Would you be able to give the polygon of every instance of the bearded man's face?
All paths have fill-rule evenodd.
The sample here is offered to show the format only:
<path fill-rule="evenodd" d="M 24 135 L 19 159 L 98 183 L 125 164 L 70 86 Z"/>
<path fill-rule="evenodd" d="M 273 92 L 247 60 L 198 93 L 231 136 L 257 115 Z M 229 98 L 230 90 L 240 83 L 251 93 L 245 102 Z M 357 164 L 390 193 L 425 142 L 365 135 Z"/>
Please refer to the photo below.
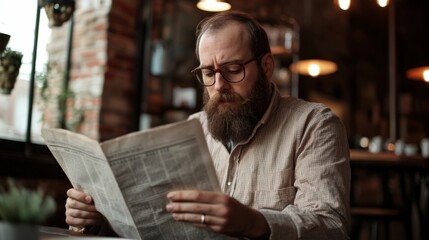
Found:
<path fill-rule="evenodd" d="M 232 83 L 226 79 L 222 72 L 213 73 L 214 84 L 205 88 L 204 93 L 204 109 L 207 113 L 209 130 L 214 138 L 225 144 L 231 141 L 237 143 L 249 137 L 255 126 L 262 116 L 269 102 L 271 90 L 268 79 L 271 78 L 274 67 L 274 63 L 271 54 L 267 53 L 263 56 L 254 56 L 251 46 L 251 37 L 245 25 L 234 21 L 217 28 L 212 28 L 201 35 L 198 48 L 200 67 L 211 69 L 219 69 L 226 64 L 233 63 L 244 63 L 242 71 L 244 75 L 242 80 L 238 82 Z M 230 74 L 234 74 L 238 73 L 236 69 L 230 69 Z M 257 59 L 251 60 L 256 57 Z"/>
<path fill-rule="evenodd" d="M 215 139 L 225 144 L 232 140 L 235 144 L 246 139 L 252 134 L 254 128 L 264 113 L 270 100 L 270 87 L 269 82 L 261 71 L 258 71 L 258 79 L 252 87 L 249 96 L 241 96 L 238 94 L 230 91 L 218 93 L 209 98 L 207 90 L 204 91 L 203 99 L 204 103 L 204 110 L 207 114 L 209 131 Z"/>

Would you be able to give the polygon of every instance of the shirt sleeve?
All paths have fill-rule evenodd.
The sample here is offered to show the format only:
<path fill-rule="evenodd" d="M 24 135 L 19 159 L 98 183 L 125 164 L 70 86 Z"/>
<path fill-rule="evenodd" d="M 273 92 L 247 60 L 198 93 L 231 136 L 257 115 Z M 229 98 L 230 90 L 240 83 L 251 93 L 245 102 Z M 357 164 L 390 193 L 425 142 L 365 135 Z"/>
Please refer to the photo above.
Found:
<path fill-rule="evenodd" d="M 259 209 L 265 217 L 271 229 L 270 239 L 274 240 L 283 239 L 347 239 L 350 227 L 349 199 L 350 191 L 350 168 L 348 142 L 344 127 L 339 118 L 326 108 L 321 108 L 320 110 L 312 111 L 309 115 L 296 149 L 294 186 L 296 190 L 294 204 L 289 205 L 281 211 L 266 209 Z"/>

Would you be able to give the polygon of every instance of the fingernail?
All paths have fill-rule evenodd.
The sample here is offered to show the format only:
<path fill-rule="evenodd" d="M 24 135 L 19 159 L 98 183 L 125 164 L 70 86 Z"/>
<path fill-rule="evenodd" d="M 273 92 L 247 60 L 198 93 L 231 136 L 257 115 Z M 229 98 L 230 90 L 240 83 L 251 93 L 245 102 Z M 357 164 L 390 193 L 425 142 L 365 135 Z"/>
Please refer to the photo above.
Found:
<path fill-rule="evenodd" d="M 90 196 L 86 196 L 85 199 L 86 202 L 89 203 L 91 202 L 91 197 Z"/>
<path fill-rule="evenodd" d="M 171 204 L 167 204 L 166 206 L 166 210 L 169 212 L 173 210 L 173 206 Z"/>

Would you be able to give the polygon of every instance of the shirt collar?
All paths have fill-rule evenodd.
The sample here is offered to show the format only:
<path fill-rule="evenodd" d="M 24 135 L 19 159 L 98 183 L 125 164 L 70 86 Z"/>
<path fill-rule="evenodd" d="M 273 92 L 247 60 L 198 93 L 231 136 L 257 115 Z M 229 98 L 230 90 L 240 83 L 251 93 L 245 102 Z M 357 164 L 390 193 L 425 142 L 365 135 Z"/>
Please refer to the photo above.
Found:
<path fill-rule="evenodd" d="M 277 108 L 279 100 L 280 100 L 281 96 L 279 91 L 275 83 L 271 82 L 271 87 L 272 91 L 271 98 L 270 102 L 264 114 L 259 122 L 257 126 L 259 127 L 259 125 L 264 124 L 267 122 L 270 117 L 273 110 Z"/>

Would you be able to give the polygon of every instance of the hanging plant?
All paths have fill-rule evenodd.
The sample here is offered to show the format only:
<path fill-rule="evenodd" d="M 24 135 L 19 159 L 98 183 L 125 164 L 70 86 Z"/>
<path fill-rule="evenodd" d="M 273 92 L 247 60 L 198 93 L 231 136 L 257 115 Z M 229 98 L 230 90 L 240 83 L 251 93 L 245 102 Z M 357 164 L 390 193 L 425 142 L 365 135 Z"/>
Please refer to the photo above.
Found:
<path fill-rule="evenodd" d="M 50 62 L 46 64 L 45 68 L 42 72 L 36 73 L 35 79 L 38 90 L 38 98 L 36 101 L 42 113 L 42 121 L 51 125 L 52 126 L 60 126 L 72 131 L 76 132 L 84 120 L 85 109 L 82 109 L 81 104 L 76 104 L 82 101 L 78 98 L 82 98 L 83 93 L 81 92 L 78 94 L 71 89 L 66 89 L 59 87 L 61 86 L 50 85 L 48 78 L 52 78 L 52 69 L 56 67 L 57 63 Z M 52 112 L 57 112 L 56 117 L 45 119 L 45 112 L 49 112 L 52 117 Z M 64 121 L 65 126 L 61 125 Z"/>
<path fill-rule="evenodd" d="M 75 1 L 73 0 L 40 0 L 40 2 L 41 6 L 45 8 L 45 11 L 49 20 L 49 27 L 55 27 L 62 26 L 63 23 L 69 20 L 73 13 L 75 9 Z"/>
<path fill-rule="evenodd" d="M 0 55 L 0 93 L 5 94 L 10 94 L 13 88 L 17 78 L 21 64 L 22 58 L 23 56 L 21 52 L 10 50 L 12 49 L 8 48 Z"/>
<path fill-rule="evenodd" d="M 0 54 L 4 51 L 9 41 L 10 37 L 10 35 L 6 34 L 0 32 Z"/>

